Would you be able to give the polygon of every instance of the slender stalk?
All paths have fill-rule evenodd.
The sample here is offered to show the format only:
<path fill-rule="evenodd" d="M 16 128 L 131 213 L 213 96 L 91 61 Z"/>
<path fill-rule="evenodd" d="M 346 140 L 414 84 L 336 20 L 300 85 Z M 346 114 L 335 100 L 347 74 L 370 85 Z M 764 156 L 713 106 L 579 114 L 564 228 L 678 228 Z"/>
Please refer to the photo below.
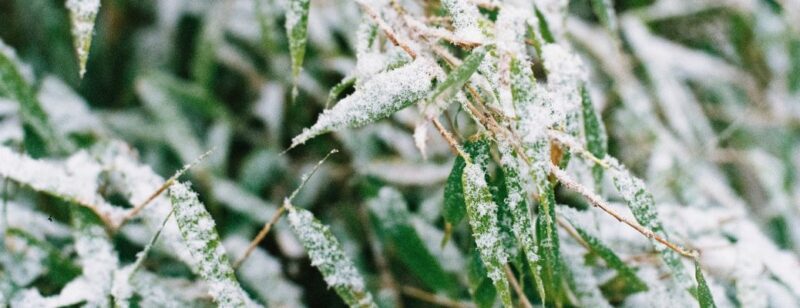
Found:
<path fill-rule="evenodd" d="M 281 206 L 283 207 L 278 208 L 269 221 L 264 225 L 255 238 L 251 241 L 243 255 L 235 261 L 233 265 L 234 269 L 237 269 L 252 253 L 260 242 L 264 239 L 271 229 L 273 225 L 277 222 L 285 211 L 285 207 Z"/>

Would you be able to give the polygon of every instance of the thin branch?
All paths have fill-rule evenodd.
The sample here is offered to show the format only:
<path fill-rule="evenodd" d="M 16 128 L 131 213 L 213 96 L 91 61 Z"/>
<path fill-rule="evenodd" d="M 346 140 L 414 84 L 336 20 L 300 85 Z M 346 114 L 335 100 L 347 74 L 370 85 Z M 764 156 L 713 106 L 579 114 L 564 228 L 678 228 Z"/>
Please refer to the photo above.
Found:
<path fill-rule="evenodd" d="M 444 128 L 442 124 L 438 121 L 439 120 L 435 118 L 431 120 L 437 129 L 444 138 L 449 144 L 453 150 L 463 157 L 466 162 L 471 163 L 470 156 L 463 152 L 457 141 L 453 138 L 452 134 Z"/>
<path fill-rule="evenodd" d="M 514 275 L 513 271 L 511 269 L 507 263 L 505 266 L 505 271 L 508 277 L 510 283 L 513 288 L 517 294 L 519 298 L 520 306 L 527 308 L 534 308 L 530 302 L 524 292 L 522 288 Z"/>
<path fill-rule="evenodd" d="M 399 39 L 395 31 L 384 21 L 380 17 L 370 6 L 362 1 L 357 1 L 365 13 L 370 16 L 373 20 L 385 34 L 390 41 L 395 45 L 403 49 L 412 59 L 416 59 L 417 53 L 407 44 Z"/>
<path fill-rule="evenodd" d="M 181 176 L 187 171 L 198 164 L 212 153 L 215 149 L 213 148 L 203 154 L 190 163 L 185 165 L 172 176 L 168 179 L 146 199 L 128 212 L 123 218 L 119 225 L 114 227 L 117 229 L 121 228 L 125 223 L 137 215 L 148 205 L 159 196 L 177 180 Z"/>
<path fill-rule="evenodd" d="M 414 287 L 408 286 L 403 286 L 402 289 L 403 294 L 407 295 L 414 298 L 430 303 L 445 307 L 463 308 L 476 307 L 470 303 L 465 303 L 457 301 L 435 294 L 430 293 L 426 291 Z"/>
<path fill-rule="evenodd" d="M 689 258 L 694 258 L 698 257 L 697 251 L 688 250 L 667 240 L 650 230 L 626 218 L 612 209 L 604 200 L 578 183 L 557 166 L 551 163 L 550 166 L 552 174 L 566 187 L 580 194 L 594 206 L 606 212 L 619 221 L 631 227 L 646 237 L 655 240 L 682 255 Z"/>
<path fill-rule="evenodd" d="M 260 242 L 264 239 L 271 229 L 273 225 L 277 222 L 285 211 L 285 207 L 281 206 L 273 215 L 269 221 L 264 225 L 255 238 L 251 241 L 244 254 L 233 263 L 233 268 L 236 269 L 250 256 Z"/>

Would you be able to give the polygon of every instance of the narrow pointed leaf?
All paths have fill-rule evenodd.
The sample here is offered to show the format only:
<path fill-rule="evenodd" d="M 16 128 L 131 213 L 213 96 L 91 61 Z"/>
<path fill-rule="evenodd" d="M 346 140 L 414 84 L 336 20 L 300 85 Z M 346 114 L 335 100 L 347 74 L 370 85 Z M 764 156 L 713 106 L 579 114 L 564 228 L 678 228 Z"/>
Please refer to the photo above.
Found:
<path fill-rule="evenodd" d="M 632 213 L 639 224 L 657 234 L 663 238 L 668 238 L 667 234 L 657 214 L 655 207 L 655 202 L 653 196 L 647 189 L 643 181 L 635 177 L 624 167 L 614 159 L 607 159 L 614 167 L 611 171 L 614 184 L 622 197 L 626 202 Z M 684 266 L 678 253 L 651 239 L 651 241 L 661 255 L 662 259 L 670 270 L 676 282 L 684 288 L 689 288 L 692 284 L 691 280 L 687 274 Z"/>
<path fill-rule="evenodd" d="M 468 220 L 472 229 L 473 236 L 488 276 L 492 281 L 500 296 L 504 306 L 511 307 L 512 305 L 510 288 L 504 267 L 507 261 L 507 256 L 500 241 L 500 235 L 498 227 L 497 206 L 493 201 L 485 178 L 485 174 L 479 164 L 470 163 L 465 166 L 462 180 Z"/>
<path fill-rule="evenodd" d="M 428 102 L 433 102 L 439 100 L 448 100 L 455 95 L 476 71 L 486 55 L 486 49 L 482 47 L 474 50 L 462 63 L 462 64 L 450 72 L 445 79 L 445 80 L 438 84 L 428 97 Z"/>
<path fill-rule="evenodd" d="M 633 292 L 645 291 L 649 289 L 647 286 L 636 274 L 635 270 L 630 267 L 608 247 L 597 238 L 592 235 L 586 230 L 578 225 L 573 220 L 569 220 L 571 224 L 583 240 L 589 247 L 593 253 L 603 259 L 608 267 L 616 270 L 617 274 L 626 282 L 626 286 Z"/>
<path fill-rule="evenodd" d="M 88 59 L 95 24 L 95 20 L 100 7 L 100 0 L 67 0 L 66 6 L 69 11 L 74 47 L 79 64 L 79 70 L 81 78 L 85 74 L 86 68 L 86 63 Z"/>
<path fill-rule="evenodd" d="M 499 147 L 501 155 L 502 173 L 507 194 L 503 204 L 509 208 L 512 216 L 512 230 L 517 241 L 521 246 L 527 262 L 532 271 L 532 276 L 536 283 L 537 291 L 543 302 L 546 298 L 546 293 L 541 276 L 541 261 L 534 236 L 534 229 L 531 220 L 532 215 L 527 200 L 527 191 L 524 189 L 525 183 L 520 176 L 519 171 L 521 169 L 516 155 L 510 147 L 510 145 L 500 142 Z"/>
<path fill-rule="evenodd" d="M 21 73 L 12 50 L 0 42 L 0 97 L 5 97 L 17 101 L 25 135 L 25 144 L 29 153 L 35 157 L 40 157 L 47 153 L 60 154 L 70 151 L 72 147 L 68 140 L 58 135 L 50 124 L 48 117 L 37 98 L 33 90 Z"/>
<path fill-rule="evenodd" d="M 251 305 L 250 300 L 237 281 L 225 250 L 216 231 L 214 221 L 203 205 L 198 199 L 196 194 L 184 183 L 174 183 L 169 190 L 170 199 L 174 209 L 174 214 L 183 239 L 193 258 L 195 263 L 191 264 L 208 284 L 209 294 L 217 305 L 221 307 L 242 307 Z"/>
<path fill-rule="evenodd" d="M 582 100 L 582 111 L 584 127 L 584 133 L 588 151 L 596 157 L 601 159 L 605 157 L 607 153 L 607 138 L 605 129 L 599 115 L 592 104 L 591 99 L 585 85 L 581 88 Z M 604 170 L 602 166 L 595 164 L 592 168 L 592 173 L 597 191 L 599 192 L 602 183 Z"/>
<path fill-rule="evenodd" d="M 431 289 L 439 291 L 450 291 L 454 285 L 438 261 L 427 249 L 419 235 L 411 224 L 407 206 L 400 193 L 392 188 L 384 187 L 379 192 L 378 196 L 368 202 L 369 209 L 377 219 L 383 235 L 394 248 L 393 252 L 411 271 Z"/>
<path fill-rule="evenodd" d="M 298 238 L 307 252 L 311 260 L 311 264 L 319 270 L 329 287 L 333 288 L 346 304 L 352 307 L 376 307 L 371 294 L 366 288 L 364 281 L 360 274 L 351 261 L 345 254 L 341 245 L 333 235 L 329 228 L 316 219 L 309 211 L 290 206 L 288 216 L 288 220 L 292 230 Z"/>
<path fill-rule="evenodd" d="M 423 58 L 419 58 L 412 63 L 393 70 L 375 75 L 353 94 L 343 99 L 331 109 L 325 110 L 311 128 L 306 129 L 292 140 L 292 148 L 316 136 L 339 129 L 359 127 L 387 117 L 396 112 L 416 102 L 424 97 L 431 88 L 436 66 L 432 61 Z"/>
<path fill-rule="evenodd" d="M 286 21 L 285 25 L 289 41 L 289 45 L 292 65 L 292 76 L 296 85 L 297 78 L 301 71 L 306 50 L 307 36 L 307 28 L 310 0 L 290 0 L 288 9 L 286 12 Z"/>
<path fill-rule="evenodd" d="M 707 284 L 704 276 L 702 272 L 702 268 L 700 267 L 699 263 L 695 263 L 695 275 L 697 282 L 697 289 L 696 296 L 699 304 L 701 308 L 717 308 L 710 290 Z"/>
<path fill-rule="evenodd" d="M 617 29 L 617 25 L 616 14 L 614 10 L 614 0 L 592 0 L 591 2 L 592 8 L 595 14 L 602 24 L 612 33 L 616 33 Z"/>

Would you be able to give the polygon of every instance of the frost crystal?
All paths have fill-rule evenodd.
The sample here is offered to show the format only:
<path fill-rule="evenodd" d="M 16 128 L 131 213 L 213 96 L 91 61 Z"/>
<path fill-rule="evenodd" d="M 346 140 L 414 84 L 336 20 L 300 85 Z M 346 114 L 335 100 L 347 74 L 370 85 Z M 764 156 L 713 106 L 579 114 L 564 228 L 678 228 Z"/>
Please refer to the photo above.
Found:
<path fill-rule="evenodd" d="M 463 40 L 470 42 L 480 42 L 485 38 L 481 30 L 479 21 L 481 17 L 477 7 L 466 0 L 446 0 L 441 2 L 445 9 L 452 18 L 456 36 Z"/>

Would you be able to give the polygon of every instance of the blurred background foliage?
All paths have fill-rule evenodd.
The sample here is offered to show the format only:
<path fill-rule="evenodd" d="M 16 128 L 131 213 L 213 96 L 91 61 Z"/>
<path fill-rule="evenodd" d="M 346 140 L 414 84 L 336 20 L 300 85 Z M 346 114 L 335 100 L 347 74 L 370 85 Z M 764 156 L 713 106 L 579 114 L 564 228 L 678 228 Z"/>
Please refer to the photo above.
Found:
<path fill-rule="evenodd" d="M 293 203 L 310 210 L 333 230 L 374 291 L 387 288 L 382 276 L 388 272 L 403 289 L 402 303 L 410 307 L 431 305 L 414 292 L 422 289 L 456 299 L 470 299 L 463 269 L 475 262 L 465 224 L 456 227 L 450 247 L 438 249 L 445 228 L 441 216 L 444 184 L 455 157 L 441 138 L 431 135 L 427 160 L 415 149 L 412 133 L 421 116 L 412 107 L 376 124 L 319 137 L 281 155 L 301 129 L 311 126 L 328 102 L 329 91 L 355 68 L 355 31 L 361 18 L 356 4 L 349 0 L 312 0 L 309 21 L 309 42 L 296 96 L 291 98 L 292 80 L 282 0 L 231 0 L 209 1 L 155 0 L 104 0 L 98 16 L 85 77 L 80 79 L 67 16 L 62 0 L 0 0 L 0 37 L 33 72 L 36 91 L 56 103 L 67 100 L 88 106 L 85 119 L 65 110 L 54 121 L 75 125 L 69 136 L 82 149 L 117 138 L 131 145 L 143 162 L 165 178 L 209 149 L 216 149 L 204 162 L 190 170 L 189 176 L 215 220 L 221 236 L 251 239 L 273 210 L 299 183 L 301 175 L 333 148 L 342 150 L 321 167 Z M 729 187 L 746 205 L 747 215 L 773 243 L 796 258 L 800 250 L 800 94 L 800 3 L 791 0 L 691 1 L 615 0 L 614 8 L 620 18 L 620 53 L 594 13 L 589 0 L 572 0 L 569 5 L 567 36 L 590 70 L 590 92 L 609 132 L 609 151 L 647 181 L 659 202 L 688 205 L 708 202 L 698 180 Z M 301 292 L 302 303 L 313 307 L 342 305 L 287 232 L 272 232 L 258 247 L 279 262 L 282 278 Z M 385 230 L 384 222 L 371 215 L 367 204 L 384 185 L 398 189 L 407 205 L 407 231 Z M 630 83 L 640 85 L 653 118 L 685 140 L 691 153 L 663 151 L 664 143 L 624 100 L 631 98 Z M 188 277 L 190 270 L 166 254 L 155 252 L 144 267 L 167 277 Z M 69 222 L 66 207 L 46 206 L 57 201 L 48 197 L 28 198 L 38 211 L 62 223 Z M 113 238 L 121 259 L 132 263 L 142 244 L 118 234 Z M 67 266 L 55 279 L 36 282 L 42 294 L 55 294 L 75 270 Z M 419 271 L 427 261 L 428 249 L 446 271 L 440 281 Z M 456 106 L 449 115 L 463 137 L 476 130 Z M 703 178 L 685 169 L 702 160 L 721 172 Z M 579 208 L 588 207 L 580 197 L 559 189 L 557 202 Z M 624 303 L 625 292 L 608 290 L 613 303 Z M 4 143 L 15 144 L 14 129 L 4 132 Z M 67 239 L 50 239 L 55 248 L 66 247 Z M 797 305 L 799 290 L 785 286 Z M 246 290 L 256 293 L 260 286 L 244 283 Z M 420 236 L 419 242 L 402 233 L 413 231 Z M 126 199 L 107 197 L 116 203 L 126 204 Z M 441 281 L 459 284 L 441 287 Z M 436 9 L 437 0 L 426 5 Z M 11 189 L 24 196 L 30 192 Z"/>

